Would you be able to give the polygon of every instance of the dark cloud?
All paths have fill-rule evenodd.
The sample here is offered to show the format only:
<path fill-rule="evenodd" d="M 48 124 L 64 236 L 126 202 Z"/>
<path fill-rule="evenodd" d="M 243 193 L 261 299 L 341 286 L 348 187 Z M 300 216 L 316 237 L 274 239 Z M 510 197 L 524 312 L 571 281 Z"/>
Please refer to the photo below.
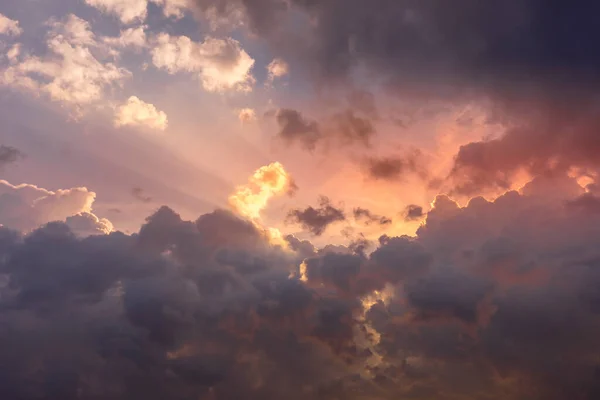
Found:
<path fill-rule="evenodd" d="M 7 165 L 15 162 L 25 157 L 25 155 L 18 149 L 12 146 L 0 145 L 0 168 L 1 168 Z"/>
<path fill-rule="evenodd" d="M 290 109 L 279 109 L 276 114 L 275 117 L 280 129 L 278 135 L 283 140 L 287 143 L 290 144 L 297 142 L 301 143 L 307 150 L 314 150 L 318 141 L 321 139 L 322 135 L 317 122 L 308 120 L 298 111 Z"/>
<path fill-rule="evenodd" d="M 600 214 L 586 206 L 595 193 L 574 190 L 570 178 L 553 176 L 536 179 L 519 193 L 510 192 L 492 202 L 477 198 L 461 209 L 446 196 L 438 197 L 416 237 L 382 237 L 373 253 L 349 247 L 331 245 L 321 249 L 289 235 L 289 250 L 269 244 L 268 237 L 260 228 L 221 209 L 187 222 L 166 206 L 151 215 L 136 235 L 118 233 L 78 238 L 65 223 L 52 223 L 24 235 L 0 226 L 0 397 L 10 399 L 262 399 L 419 399 L 485 398 L 491 400 L 594 400 L 600 393 L 598 384 L 600 321 Z"/>
<path fill-rule="evenodd" d="M 307 118 L 296 110 L 281 108 L 274 115 L 279 127 L 278 137 L 288 144 L 300 143 L 306 150 L 313 151 L 319 143 L 328 144 L 334 143 L 339 145 L 346 146 L 357 144 L 368 147 L 376 131 L 375 127 L 371 119 L 356 112 L 351 109 L 336 112 L 318 122 Z M 264 116 L 269 117 L 270 112 Z"/>
<path fill-rule="evenodd" d="M 472 142 L 460 149 L 448 181 L 453 193 L 471 196 L 490 189 L 504 189 L 511 186 L 521 169 L 536 175 L 552 170 L 565 171 L 572 167 L 596 169 L 600 167 L 597 155 L 600 148 L 597 132 L 600 127 L 599 119 L 600 59 L 595 38 L 600 36 L 600 28 L 592 16 L 600 13 L 600 5 L 590 0 L 579 1 L 576 6 L 561 0 L 508 0 L 500 4 L 470 0 L 461 0 L 450 3 L 444 0 L 412 1 L 382 0 L 376 8 L 367 0 L 293 1 L 273 0 L 250 1 L 230 0 L 223 3 L 242 11 L 251 30 L 269 44 L 272 50 L 293 63 L 303 63 L 318 86 L 341 84 L 355 91 L 357 71 L 369 78 L 372 85 L 381 85 L 388 94 L 426 104 L 441 102 L 453 106 L 475 103 L 483 108 L 489 121 L 500 125 L 503 134 L 493 139 Z M 305 23 L 299 22 L 298 15 L 307 16 Z"/>
<path fill-rule="evenodd" d="M 369 210 L 361 207 L 358 207 L 353 210 L 353 214 L 356 221 L 362 222 L 367 225 L 374 223 L 381 225 L 388 225 L 392 223 L 391 219 L 387 217 L 378 215 L 373 213 Z"/>
<path fill-rule="evenodd" d="M 147 195 L 146 195 L 143 189 L 139 187 L 134 187 L 131 192 L 133 197 L 140 201 L 140 202 L 147 203 L 152 202 L 153 198 Z"/>
<path fill-rule="evenodd" d="M 404 216 L 405 221 L 413 221 L 421 219 L 425 214 L 424 215 L 423 209 L 422 207 L 417 205 L 412 204 L 407 206 L 406 207 L 403 214 Z"/>
<path fill-rule="evenodd" d="M 288 212 L 287 221 L 298 224 L 315 236 L 319 236 L 324 233 L 328 226 L 336 222 L 346 221 L 346 217 L 343 209 L 334 207 L 328 197 L 321 196 L 319 200 L 319 207 L 315 208 L 310 206 L 303 210 L 301 209 L 293 209 Z"/>
<path fill-rule="evenodd" d="M 370 177 L 377 180 L 396 180 L 404 178 L 408 175 L 418 173 L 422 175 L 423 171 L 422 167 L 420 164 L 420 152 L 414 152 L 402 157 L 372 157 L 366 160 L 366 164 L 367 172 Z"/>

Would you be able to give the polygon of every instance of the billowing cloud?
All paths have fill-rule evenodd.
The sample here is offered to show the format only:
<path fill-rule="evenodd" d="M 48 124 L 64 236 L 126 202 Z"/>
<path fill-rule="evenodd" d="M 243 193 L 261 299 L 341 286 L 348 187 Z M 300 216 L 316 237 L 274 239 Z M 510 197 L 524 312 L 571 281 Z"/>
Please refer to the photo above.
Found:
<path fill-rule="evenodd" d="M 290 238 L 291 253 L 272 246 L 256 226 L 222 209 L 188 222 L 166 206 L 157 210 L 134 236 L 116 232 L 78 239 L 64 223 L 52 223 L 25 236 L 0 227 L 1 320 L 6 329 L 0 330 L 1 397 L 26 399 L 32 391 L 41 396 L 124 399 L 128 398 L 273 399 L 335 398 L 354 399 L 434 398 L 443 400 L 483 397 L 492 400 L 538 400 L 595 399 L 599 392 L 597 379 L 599 338 L 598 273 L 600 215 L 571 208 L 564 201 L 576 201 L 585 191 L 567 177 L 539 178 L 519 192 L 509 192 L 491 203 L 479 197 L 462 209 L 446 197 L 439 197 L 416 237 L 382 237 L 377 249 L 370 255 L 341 250 L 319 251 L 308 242 Z M 53 368 L 29 369 L 32 363 Z M 553 190 L 560 190 L 560 196 L 546 196 Z"/>
<path fill-rule="evenodd" d="M 14 147 L 5 145 L 0 145 L 0 168 L 12 163 L 16 162 L 21 159 L 26 156 L 18 149 Z"/>
<path fill-rule="evenodd" d="M 109 14 L 116 16 L 122 23 L 127 24 L 145 20 L 147 13 L 148 0 L 84 0 L 87 4 Z"/>
<path fill-rule="evenodd" d="M 131 96 L 126 103 L 116 109 L 114 122 L 116 127 L 125 126 L 139 126 L 157 130 L 165 130 L 168 125 L 168 119 L 166 113 L 157 109 L 153 104 L 147 103 L 135 96 Z"/>
<path fill-rule="evenodd" d="M 23 32 L 19 25 L 19 21 L 13 20 L 1 13 L 0 14 L 0 34 L 5 35 L 14 36 L 18 36 Z"/>
<path fill-rule="evenodd" d="M 92 206 L 97 194 L 84 187 L 79 187 L 52 191 L 29 184 L 14 185 L 4 180 L 0 180 L 0 224 L 6 227 L 24 232 L 28 232 L 44 224 L 54 221 L 65 221 L 73 227 L 78 229 L 82 227 L 84 231 L 89 231 L 92 223 L 102 226 L 102 231 L 111 230 L 112 226 L 108 220 L 97 218 L 92 212 Z"/>
<path fill-rule="evenodd" d="M 328 197 L 322 196 L 319 199 L 319 206 L 316 208 L 310 206 L 305 209 L 293 209 L 288 212 L 287 221 L 298 224 L 315 236 L 319 236 L 323 234 L 327 228 L 329 226 L 334 223 L 347 220 L 343 208 L 337 208 L 333 205 Z"/>
<path fill-rule="evenodd" d="M 100 46 L 88 22 L 70 13 L 63 21 L 52 20 L 46 42 L 48 49 L 47 55 L 42 57 L 34 56 L 26 56 L 1 71 L 0 82 L 5 85 L 30 91 L 35 94 L 44 93 L 54 100 L 76 108 L 94 103 L 102 100 L 106 89 L 112 86 L 120 84 L 131 75 L 129 71 L 110 62 L 97 58 L 93 50 Z"/>
<path fill-rule="evenodd" d="M 152 52 L 153 64 L 158 68 L 167 70 L 171 75 L 180 72 L 185 72 L 197 74 L 204 88 L 208 91 L 221 91 L 230 90 L 247 92 L 252 90 L 254 79 L 251 73 L 254 61 L 241 46 L 239 42 L 231 38 L 222 39 L 211 37 L 206 37 L 203 42 L 195 42 L 186 36 L 172 36 L 166 33 L 161 33 L 156 38 Z"/>

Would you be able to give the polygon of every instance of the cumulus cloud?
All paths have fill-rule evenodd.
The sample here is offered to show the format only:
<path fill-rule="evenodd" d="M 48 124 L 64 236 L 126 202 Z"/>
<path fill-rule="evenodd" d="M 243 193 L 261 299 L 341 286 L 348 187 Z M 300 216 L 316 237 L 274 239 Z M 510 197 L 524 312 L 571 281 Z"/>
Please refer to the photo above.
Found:
<path fill-rule="evenodd" d="M 317 122 L 306 119 L 299 111 L 291 109 L 280 109 L 276 112 L 275 117 L 280 129 L 277 135 L 288 144 L 296 142 L 300 142 L 302 146 L 309 150 L 314 150 L 316 144 L 321 138 L 321 133 Z"/>
<path fill-rule="evenodd" d="M 92 50 L 97 49 L 100 45 L 88 22 L 70 13 L 63 21 L 52 20 L 49 22 L 50 30 L 47 36 L 46 43 L 48 50 L 47 55 L 42 57 L 34 56 L 26 56 L 2 70 L 0 77 L 0 83 L 13 87 L 26 90 L 36 94 L 45 92 L 51 99 L 76 108 L 92 104 L 102 100 L 106 89 L 120 84 L 131 75 L 129 71 L 114 64 L 97 57 Z"/>
<path fill-rule="evenodd" d="M 168 125 L 168 119 L 166 113 L 157 109 L 153 104 L 147 103 L 132 95 L 124 104 L 116 109 L 114 122 L 116 127 L 127 126 L 135 126 L 146 127 L 152 129 L 164 131 Z"/>
<path fill-rule="evenodd" d="M 322 196 L 319 199 L 319 206 L 316 208 L 309 206 L 304 209 L 293 209 L 288 212 L 287 221 L 298 224 L 315 236 L 319 236 L 323 234 L 327 228 L 327 227 L 336 222 L 346 221 L 346 216 L 343 209 L 334 207 L 328 197 Z"/>
<path fill-rule="evenodd" d="M 13 20 L 1 13 L 0 14 L 0 34 L 4 35 L 13 36 L 18 36 L 23 32 L 19 25 L 19 21 Z"/>
<path fill-rule="evenodd" d="M 84 187 L 79 187 L 52 191 L 29 184 L 14 185 L 4 180 L 0 180 L 0 224 L 8 228 L 28 232 L 44 224 L 54 221 L 65 221 L 79 232 L 89 232 L 93 223 L 103 231 L 112 230 L 112 226 L 108 220 L 97 218 L 92 212 L 92 206 L 97 194 Z"/>
<path fill-rule="evenodd" d="M 247 92 L 252 90 L 254 79 L 251 73 L 254 61 L 235 39 L 229 38 L 220 39 L 208 36 L 201 42 L 195 42 L 186 36 L 172 36 L 166 33 L 161 33 L 156 37 L 152 53 L 153 64 L 158 68 L 167 70 L 170 74 L 185 72 L 197 74 L 203 86 L 207 91 L 218 92 L 229 90 Z"/>
<path fill-rule="evenodd" d="M 147 13 L 147 0 L 84 0 L 87 4 L 109 14 L 116 16 L 123 24 L 129 24 L 137 21 L 141 21 L 145 20 Z"/>
<path fill-rule="evenodd" d="M 1 340 L 5 344 L 0 351 L 0 395 L 7 398 L 50 397 L 92 399 L 160 398 L 279 399 L 330 398 L 359 399 L 434 398 L 444 400 L 481 396 L 493 400 L 538 400 L 595 399 L 599 393 L 597 378 L 599 338 L 598 275 L 600 214 L 568 206 L 586 193 L 568 177 L 538 178 L 520 192 L 510 192 L 491 202 L 478 197 L 462 208 L 447 197 L 439 197 L 415 237 L 382 237 L 376 250 L 369 255 L 343 248 L 317 249 L 309 242 L 288 237 L 291 252 L 271 245 L 260 228 L 221 209 L 201 216 L 195 221 L 187 221 L 165 206 L 149 217 L 138 233 L 129 236 L 118 232 L 78 239 L 64 223 L 52 223 L 25 235 L 0 227 L 0 300 Z M 30 369 L 32 363 L 53 368 Z M 547 196 L 553 189 L 560 190 L 560 196 Z"/>

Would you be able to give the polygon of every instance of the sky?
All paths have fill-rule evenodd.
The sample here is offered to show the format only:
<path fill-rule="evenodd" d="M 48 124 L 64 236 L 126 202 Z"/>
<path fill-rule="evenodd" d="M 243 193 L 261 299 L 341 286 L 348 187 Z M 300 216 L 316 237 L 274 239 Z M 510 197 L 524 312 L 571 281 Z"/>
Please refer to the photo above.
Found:
<path fill-rule="evenodd" d="M 600 398 L 600 156 L 600 57 L 597 46 L 599 5 L 591 1 L 487 0 L 0 0 L 0 341 L 0 397 L 14 400 L 127 399 L 228 400 L 232 399 L 415 400 L 584 400 Z"/>

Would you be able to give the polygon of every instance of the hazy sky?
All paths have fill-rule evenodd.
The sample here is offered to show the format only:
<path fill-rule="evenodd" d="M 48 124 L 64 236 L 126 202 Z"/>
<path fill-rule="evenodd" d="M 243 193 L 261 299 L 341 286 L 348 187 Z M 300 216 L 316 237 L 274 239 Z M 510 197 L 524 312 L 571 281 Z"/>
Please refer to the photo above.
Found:
<path fill-rule="evenodd" d="M 592 1 L 524 0 L 91 0 L 0 0 L 0 340 L 8 350 L 0 350 L 0 398 L 12 400 L 128 399 L 321 399 L 584 400 L 600 398 L 600 200 L 597 180 L 600 163 L 600 55 L 598 46 L 600 5 Z"/>

